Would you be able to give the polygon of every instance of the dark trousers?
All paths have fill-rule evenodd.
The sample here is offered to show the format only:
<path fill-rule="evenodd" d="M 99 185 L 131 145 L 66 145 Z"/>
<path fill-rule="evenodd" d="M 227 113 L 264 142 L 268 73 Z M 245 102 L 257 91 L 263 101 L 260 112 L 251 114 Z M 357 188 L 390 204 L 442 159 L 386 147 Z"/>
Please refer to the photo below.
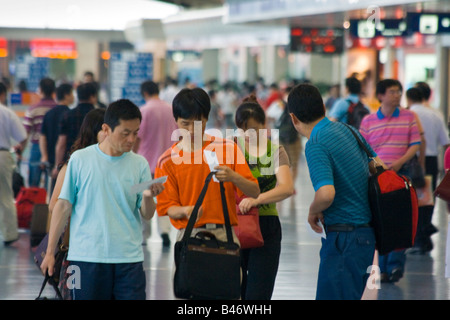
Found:
<path fill-rule="evenodd" d="M 430 251 L 433 247 L 431 239 L 431 235 L 437 232 L 437 228 L 432 224 L 432 219 L 434 208 L 434 206 L 423 206 L 419 208 L 419 215 L 416 238 L 415 239 L 415 247 L 421 248 L 425 252 Z M 434 192 L 437 183 L 438 169 L 438 160 L 436 156 L 426 156 L 425 170 L 426 174 L 432 176 L 432 192 Z"/>
<path fill-rule="evenodd" d="M 322 239 L 322 247 L 320 251 L 320 261 L 316 297 L 317 300 L 360 300 L 363 294 L 369 274 L 368 268 L 372 266 L 375 249 L 375 238 L 373 228 L 358 228 L 353 231 L 343 232 L 327 232 L 326 239 Z"/>
<path fill-rule="evenodd" d="M 434 191 L 436 187 L 438 171 L 438 158 L 435 156 L 426 156 L 425 161 L 425 173 L 432 176 L 432 191 Z"/>
<path fill-rule="evenodd" d="M 75 300 L 145 300 L 146 296 L 145 290 L 146 286 L 145 274 L 142 262 L 134 263 L 119 263 L 115 264 L 105 263 L 93 263 L 87 262 L 71 261 L 70 266 L 74 265 L 78 267 L 80 272 L 79 278 L 80 284 L 79 286 L 74 285 L 74 287 L 71 291 L 72 299 Z"/>
<path fill-rule="evenodd" d="M 270 300 L 272 296 L 279 264 L 279 260 L 281 249 L 281 225 L 278 216 L 260 216 L 260 224 L 261 232 L 264 239 L 264 246 L 259 248 L 245 249 L 241 250 L 243 279 L 242 280 L 242 292 L 241 296 L 243 300 Z"/>

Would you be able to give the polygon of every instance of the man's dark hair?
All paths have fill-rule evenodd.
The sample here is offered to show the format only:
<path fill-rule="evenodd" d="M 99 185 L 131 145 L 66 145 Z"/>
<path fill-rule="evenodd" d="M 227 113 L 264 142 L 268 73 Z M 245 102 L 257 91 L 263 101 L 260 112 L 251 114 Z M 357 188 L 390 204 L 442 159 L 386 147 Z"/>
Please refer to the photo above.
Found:
<path fill-rule="evenodd" d="M 411 88 L 406 91 L 406 97 L 413 102 L 415 102 L 419 103 L 423 101 L 423 95 L 420 89 L 415 87 L 414 87 L 412 88 Z"/>
<path fill-rule="evenodd" d="M 422 93 L 423 99 L 424 100 L 428 101 L 430 99 L 431 93 L 431 89 L 429 85 L 425 82 L 420 81 L 415 84 L 415 87 L 419 89 Z"/>
<path fill-rule="evenodd" d="M 45 98 L 52 98 L 52 96 L 55 91 L 55 82 L 53 79 L 49 78 L 44 78 L 40 80 L 39 86 L 41 91 Z"/>
<path fill-rule="evenodd" d="M 353 77 L 350 77 L 345 80 L 345 84 L 350 94 L 360 94 L 361 92 L 361 83 L 357 78 Z"/>
<path fill-rule="evenodd" d="M 400 81 L 399 81 L 395 79 L 385 79 L 380 81 L 379 81 L 376 86 L 376 95 L 381 94 L 385 94 L 387 89 L 394 86 L 398 86 L 401 92 L 402 91 L 403 91 L 402 85 L 401 85 Z"/>
<path fill-rule="evenodd" d="M 90 97 L 98 95 L 97 94 L 97 90 L 96 86 L 92 83 L 82 83 L 84 84 L 80 84 L 77 88 L 77 96 L 79 101 L 81 102 L 86 101 L 90 99 Z"/>
<path fill-rule="evenodd" d="M 66 95 L 70 94 L 73 90 L 73 89 L 72 85 L 65 83 L 60 85 L 59 85 L 57 89 L 56 90 L 57 100 L 59 101 L 64 99 Z"/>
<path fill-rule="evenodd" d="M 0 95 L 1 95 L 7 92 L 7 88 L 1 81 L 0 83 Z"/>
<path fill-rule="evenodd" d="M 175 96 L 172 104 L 173 106 L 173 115 L 176 121 L 178 118 L 189 119 L 201 119 L 202 116 L 207 119 L 209 115 L 211 107 L 210 99 L 207 93 L 203 89 L 199 88 L 190 89 L 188 88 L 184 88 Z"/>
<path fill-rule="evenodd" d="M 323 100 L 321 95 L 319 91 L 315 86 L 308 84 L 299 84 L 290 91 L 288 98 L 287 105 L 289 112 L 294 114 L 298 120 L 306 124 L 311 123 L 325 116 L 325 110 Z"/>
<path fill-rule="evenodd" d="M 104 122 L 110 127 L 113 132 L 115 128 L 120 124 L 120 120 L 124 120 L 124 121 L 137 119 L 142 120 L 142 116 L 140 111 L 138 107 L 134 103 L 127 99 L 121 99 L 111 103 L 106 110 L 104 118 Z"/>
<path fill-rule="evenodd" d="M 151 96 L 157 94 L 159 94 L 159 89 L 158 85 L 154 82 L 150 80 L 148 81 L 146 81 L 141 84 L 140 89 L 141 94 L 142 96 L 145 92 L 146 93 Z"/>

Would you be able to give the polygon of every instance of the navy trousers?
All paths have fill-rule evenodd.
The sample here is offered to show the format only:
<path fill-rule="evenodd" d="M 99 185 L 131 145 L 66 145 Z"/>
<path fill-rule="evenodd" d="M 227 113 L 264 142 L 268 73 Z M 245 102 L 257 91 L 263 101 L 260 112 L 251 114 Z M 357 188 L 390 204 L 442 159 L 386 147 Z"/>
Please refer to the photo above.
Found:
<path fill-rule="evenodd" d="M 69 263 L 79 268 L 80 276 L 77 278 L 81 281 L 79 286 L 74 285 L 71 294 L 73 300 L 145 300 L 146 296 L 145 287 L 146 289 L 146 280 L 142 262 L 134 263 L 119 263 L 115 264 L 105 263 L 96 263 L 72 261 Z"/>
<path fill-rule="evenodd" d="M 316 300 L 359 300 L 363 295 L 367 280 L 369 276 L 368 269 L 372 264 L 375 250 L 375 236 L 372 228 L 358 228 L 353 231 L 345 232 L 328 232 L 326 239 L 322 239 L 322 247 L 320 253 L 320 262 L 316 296 Z"/>

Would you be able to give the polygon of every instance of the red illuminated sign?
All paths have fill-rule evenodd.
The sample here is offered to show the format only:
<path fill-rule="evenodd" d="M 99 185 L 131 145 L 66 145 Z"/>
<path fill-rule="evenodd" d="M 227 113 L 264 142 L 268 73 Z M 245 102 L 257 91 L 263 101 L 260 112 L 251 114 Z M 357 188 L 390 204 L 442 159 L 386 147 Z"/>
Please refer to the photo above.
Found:
<path fill-rule="evenodd" d="M 344 41 L 344 33 L 342 29 L 318 28 L 291 28 L 291 33 L 290 37 L 291 41 L 290 46 L 291 51 L 296 52 L 320 53 L 327 54 L 340 53 L 343 51 Z"/>
<path fill-rule="evenodd" d="M 7 57 L 8 55 L 7 44 L 7 40 L 5 38 L 1 38 L 0 36 L 0 58 L 3 57 Z"/>
<path fill-rule="evenodd" d="M 49 39 L 43 38 L 41 39 L 34 39 L 30 41 L 30 48 L 32 56 L 37 57 L 42 57 L 60 59 L 77 59 L 78 55 L 76 48 L 76 44 L 73 40 L 67 39 Z"/>

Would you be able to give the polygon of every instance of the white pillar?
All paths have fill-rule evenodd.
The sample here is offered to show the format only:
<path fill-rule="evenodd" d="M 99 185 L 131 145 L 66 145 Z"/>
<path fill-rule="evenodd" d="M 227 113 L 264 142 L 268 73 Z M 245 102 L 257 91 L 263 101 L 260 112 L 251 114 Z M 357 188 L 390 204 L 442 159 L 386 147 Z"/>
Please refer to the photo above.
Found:
<path fill-rule="evenodd" d="M 93 72 L 96 79 L 98 79 L 99 73 L 99 63 L 100 57 L 99 46 L 98 41 L 94 40 L 78 40 L 77 43 L 78 59 L 77 57 L 75 68 L 75 81 L 81 81 L 85 72 L 89 71 Z"/>

